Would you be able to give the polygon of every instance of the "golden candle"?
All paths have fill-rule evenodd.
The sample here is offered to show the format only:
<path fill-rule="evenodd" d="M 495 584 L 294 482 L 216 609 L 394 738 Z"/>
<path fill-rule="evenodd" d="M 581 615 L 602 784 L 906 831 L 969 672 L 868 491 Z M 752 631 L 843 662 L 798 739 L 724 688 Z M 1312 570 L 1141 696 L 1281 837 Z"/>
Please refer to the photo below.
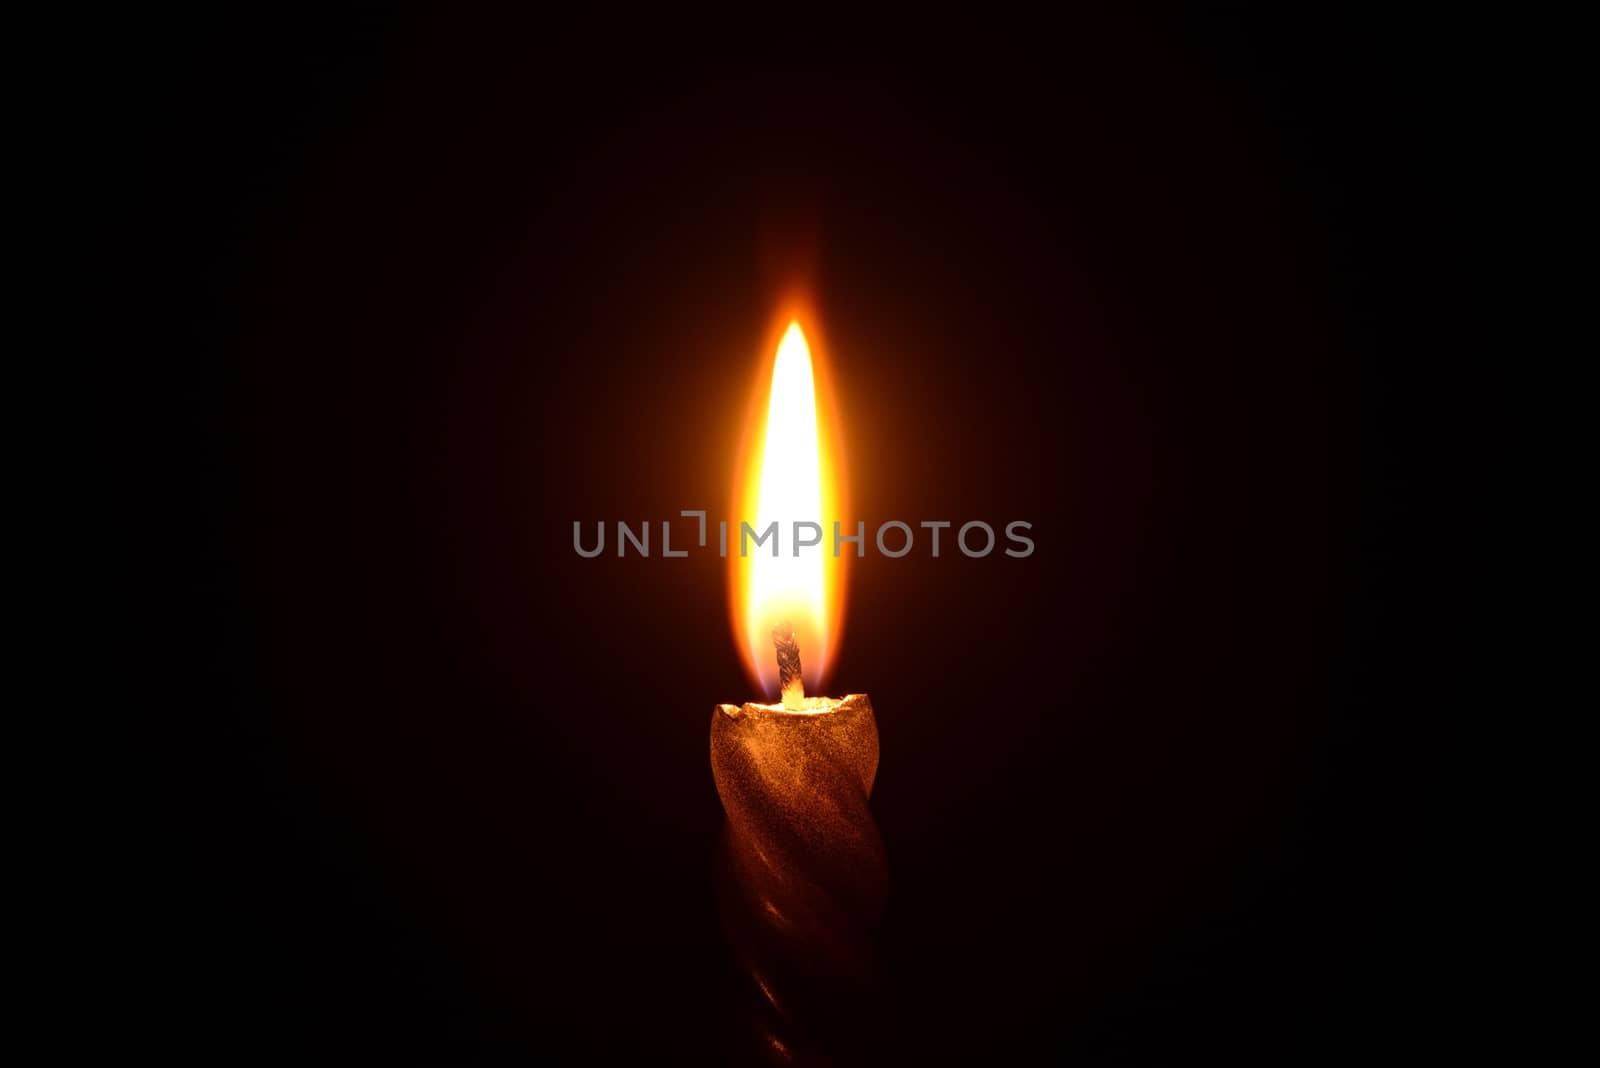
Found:
<path fill-rule="evenodd" d="M 717 705 L 711 724 L 711 767 L 726 816 L 719 890 L 724 929 L 750 983 L 755 1010 L 753 1036 L 765 1054 L 781 1064 L 833 1060 L 838 1043 L 860 1035 L 878 974 L 873 936 L 884 907 L 888 878 L 884 847 L 867 805 L 878 766 L 879 742 L 871 701 L 862 693 L 837 699 L 806 695 L 807 685 L 819 687 L 840 633 L 843 558 L 835 539 L 842 495 L 834 464 L 838 438 L 821 430 L 813 354 L 798 321 L 789 322 L 777 347 L 762 413 L 745 446 L 746 470 L 737 482 L 736 515 L 756 518 L 729 548 L 734 634 L 756 684 L 779 701 Z M 749 542 L 775 522 L 784 533 L 783 551 L 749 550 Z"/>

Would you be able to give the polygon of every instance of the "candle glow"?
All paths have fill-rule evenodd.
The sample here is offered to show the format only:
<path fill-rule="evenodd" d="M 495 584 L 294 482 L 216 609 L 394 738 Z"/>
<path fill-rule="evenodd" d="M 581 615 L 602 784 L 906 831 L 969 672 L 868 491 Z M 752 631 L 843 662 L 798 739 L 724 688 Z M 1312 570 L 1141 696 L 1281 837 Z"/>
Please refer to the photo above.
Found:
<path fill-rule="evenodd" d="M 829 422 L 819 418 L 817 362 L 799 320 L 791 319 L 778 343 L 769 378 L 763 378 L 765 403 L 755 407 L 736 487 L 735 515 L 750 519 L 755 536 L 777 523 L 777 553 L 770 541 L 760 546 L 733 529 L 729 531 L 730 605 L 735 639 L 753 683 L 768 697 L 776 697 L 779 679 L 772 653 L 773 626 L 789 622 L 802 653 L 804 681 L 808 692 L 820 694 L 842 622 L 843 556 L 833 554 L 834 521 L 839 515 L 840 490 L 834 459 L 837 435 L 823 432 Z M 796 546 L 795 523 L 817 525 L 801 528 L 806 538 L 817 537 L 815 545 Z"/>

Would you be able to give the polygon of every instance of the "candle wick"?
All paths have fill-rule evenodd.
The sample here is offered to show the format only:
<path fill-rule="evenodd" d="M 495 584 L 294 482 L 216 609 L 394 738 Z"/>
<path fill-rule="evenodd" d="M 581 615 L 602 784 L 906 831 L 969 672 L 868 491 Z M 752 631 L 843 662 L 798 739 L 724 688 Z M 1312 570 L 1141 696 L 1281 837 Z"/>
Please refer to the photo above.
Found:
<path fill-rule="evenodd" d="M 778 663 L 781 697 L 784 708 L 794 711 L 805 710 L 805 694 L 802 673 L 799 647 L 794 635 L 794 630 L 790 621 L 783 621 L 773 628 L 772 637 Z"/>

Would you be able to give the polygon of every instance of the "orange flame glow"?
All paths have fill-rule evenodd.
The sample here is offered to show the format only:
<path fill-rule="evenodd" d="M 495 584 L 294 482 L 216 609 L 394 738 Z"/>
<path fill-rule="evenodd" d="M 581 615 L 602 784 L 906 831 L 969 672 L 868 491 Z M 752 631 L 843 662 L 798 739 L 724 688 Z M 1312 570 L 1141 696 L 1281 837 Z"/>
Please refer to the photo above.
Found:
<path fill-rule="evenodd" d="M 842 485 L 837 473 L 838 434 L 817 358 L 797 318 L 788 317 L 768 375 L 764 375 L 753 404 L 734 492 L 734 510 L 728 526 L 727 552 L 730 570 L 730 605 L 734 634 L 753 683 L 771 699 L 778 693 L 778 677 L 771 632 L 777 622 L 791 622 L 800 650 L 807 693 L 819 695 L 841 632 L 845 558 L 856 550 L 853 544 L 844 544 L 838 557 L 833 552 L 834 521 L 840 519 L 844 535 L 855 534 L 854 526 L 841 522 Z M 777 522 L 778 553 L 774 557 L 770 539 L 758 547 L 755 540 Z M 797 541 L 817 541 L 797 549 Z M 744 537 L 744 523 L 753 533 Z"/>

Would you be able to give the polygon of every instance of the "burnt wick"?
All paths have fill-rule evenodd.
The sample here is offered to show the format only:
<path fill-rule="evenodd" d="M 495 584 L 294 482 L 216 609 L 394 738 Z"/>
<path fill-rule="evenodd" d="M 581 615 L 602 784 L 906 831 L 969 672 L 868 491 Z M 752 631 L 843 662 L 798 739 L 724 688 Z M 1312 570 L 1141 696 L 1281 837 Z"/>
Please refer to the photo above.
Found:
<path fill-rule="evenodd" d="M 788 710 L 799 711 L 805 709 L 805 696 L 799 648 L 792 625 L 788 620 L 774 626 L 772 634 L 778 664 L 782 705 Z"/>

